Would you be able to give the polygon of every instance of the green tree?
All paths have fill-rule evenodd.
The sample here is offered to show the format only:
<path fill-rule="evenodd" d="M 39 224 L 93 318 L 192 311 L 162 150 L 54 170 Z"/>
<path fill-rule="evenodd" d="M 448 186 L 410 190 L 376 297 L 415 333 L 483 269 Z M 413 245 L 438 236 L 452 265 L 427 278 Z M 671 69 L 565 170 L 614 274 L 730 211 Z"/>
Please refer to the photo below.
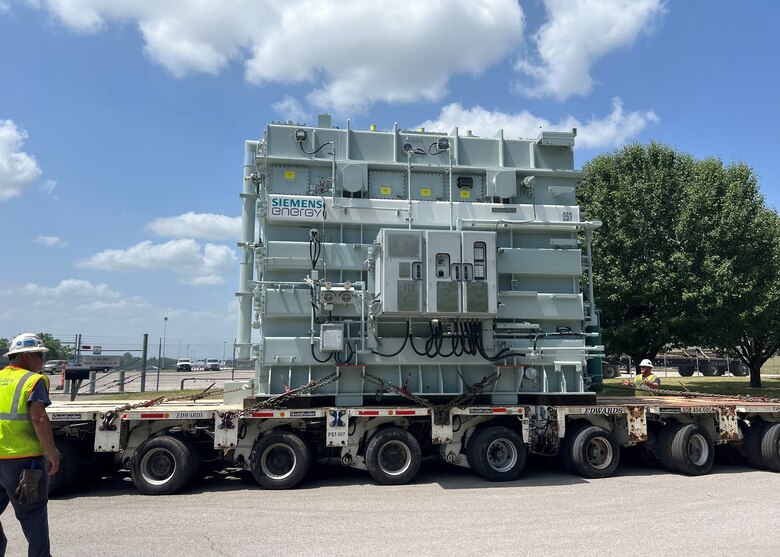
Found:
<path fill-rule="evenodd" d="M 760 368 L 780 348 L 780 329 L 777 318 L 780 307 L 780 221 L 776 212 L 767 208 L 752 169 L 743 163 L 735 163 L 725 167 L 719 159 L 710 158 L 699 162 L 692 182 L 688 188 L 688 199 L 680 217 L 686 243 L 684 250 L 693 261 L 696 272 L 694 276 L 699 312 L 692 321 L 695 325 L 691 337 L 695 343 L 715 348 L 740 358 L 750 369 L 750 386 L 761 387 Z"/>
<path fill-rule="evenodd" d="M 596 302 L 602 313 L 603 338 L 609 353 L 627 353 L 637 362 L 644 358 L 653 358 L 666 345 L 680 342 L 687 332 L 689 300 L 693 294 L 690 290 L 691 262 L 681 250 L 683 242 L 679 235 L 680 207 L 685 204 L 686 186 L 692 179 L 696 166 L 693 158 L 662 144 L 652 143 L 647 146 L 631 144 L 614 153 L 597 156 L 585 165 L 586 177 L 578 191 L 578 199 L 587 220 L 601 220 L 604 226 L 594 234 L 593 249 Z"/>
<path fill-rule="evenodd" d="M 760 387 L 760 368 L 780 347 L 780 220 L 775 212 L 767 208 L 752 169 L 739 162 L 726 167 L 714 157 L 698 161 L 667 146 L 652 142 L 649 146 L 630 145 L 612 154 L 600 155 L 585 165 L 587 175 L 577 195 L 588 220 L 603 220 L 604 226 L 594 236 L 594 281 L 597 305 L 601 308 L 604 341 L 610 353 L 627 353 L 635 359 L 654 358 L 664 346 L 704 345 L 738 357 L 750 368 L 751 386 Z"/>
<path fill-rule="evenodd" d="M 74 354 L 74 349 L 70 346 L 64 344 L 59 340 L 55 338 L 52 334 L 46 333 L 39 333 L 39 336 L 44 344 L 45 347 L 49 349 L 49 351 L 46 355 L 46 359 L 57 359 L 68 360 L 73 358 Z"/>

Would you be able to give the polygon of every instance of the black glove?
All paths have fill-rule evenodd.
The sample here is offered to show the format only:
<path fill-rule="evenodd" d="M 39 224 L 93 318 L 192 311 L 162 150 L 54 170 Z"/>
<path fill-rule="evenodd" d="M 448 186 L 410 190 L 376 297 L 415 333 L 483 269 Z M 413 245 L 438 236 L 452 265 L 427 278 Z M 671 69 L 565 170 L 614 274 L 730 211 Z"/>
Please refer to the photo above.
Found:
<path fill-rule="evenodd" d="M 19 483 L 15 491 L 15 496 L 20 503 L 27 505 L 33 504 L 41 500 L 41 495 L 39 488 L 43 475 L 43 471 L 39 469 L 23 469 L 21 474 Z"/>

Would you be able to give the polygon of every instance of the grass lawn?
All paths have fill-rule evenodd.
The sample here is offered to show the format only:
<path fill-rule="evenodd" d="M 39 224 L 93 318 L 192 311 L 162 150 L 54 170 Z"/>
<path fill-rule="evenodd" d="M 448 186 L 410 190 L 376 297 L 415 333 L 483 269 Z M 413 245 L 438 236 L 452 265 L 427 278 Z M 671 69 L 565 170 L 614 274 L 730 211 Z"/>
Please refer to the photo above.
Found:
<path fill-rule="evenodd" d="M 202 392 L 202 389 L 185 389 L 183 390 L 153 391 L 147 391 L 143 393 L 137 392 L 113 393 L 100 393 L 93 395 L 84 394 L 80 392 L 76 400 L 128 400 L 139 401 L 150 400 L 162 397 L 175 397 L 183 395 L 194 395 Z M 222 400 L 222 392 L 219 392 L 203 398 L 210 400 Z"/>
<path fill-rule="evenodd" d="M 750 388 L 749 377 L 669 377 L 661 377 L 661 388 L 665 390 L 685 391 L 682 385 L 690 391 L 703 393 L 729 395 L 766 396 L 772 398 L 780 398 L 780 378 L 762 378 L 762 389 Z M 608 396 L 625 396 L 631 392 L 620 388 L 614 388 L 621 386 L 622 379 L 604 379 L 605 390 L 601 395 Z"/>

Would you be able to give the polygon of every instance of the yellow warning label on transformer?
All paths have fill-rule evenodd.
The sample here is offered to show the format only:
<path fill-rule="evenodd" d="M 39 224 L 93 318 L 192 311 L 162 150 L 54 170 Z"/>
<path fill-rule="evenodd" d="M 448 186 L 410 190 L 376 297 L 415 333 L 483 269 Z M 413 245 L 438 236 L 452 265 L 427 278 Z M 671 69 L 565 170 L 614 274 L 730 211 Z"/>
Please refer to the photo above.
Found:
<path fill-rule="evenodd" d="M 431 195 L 431 189 L 429 188 L 422 188 L 420 191 L 420 195 L 423 197 L 430 197 Z"/>
<path fill-rule="evenodd" d="M 460 198 L 469 198 L 471 197 L 471 193 L 470 190 L 460 190 Z"/>
<path fill-rule="evenodd" d="M 287 180 L 294 180 L 296 176 L 296 175 L 295 171 L 290 170 L 284 172 L 284 179 Z"/>
<path fill-rule="evenodd" d="M 392 187 L 390 186 L 380 186 L 380 194 L 383 195 L 391 195 L 392 193 Z"/>

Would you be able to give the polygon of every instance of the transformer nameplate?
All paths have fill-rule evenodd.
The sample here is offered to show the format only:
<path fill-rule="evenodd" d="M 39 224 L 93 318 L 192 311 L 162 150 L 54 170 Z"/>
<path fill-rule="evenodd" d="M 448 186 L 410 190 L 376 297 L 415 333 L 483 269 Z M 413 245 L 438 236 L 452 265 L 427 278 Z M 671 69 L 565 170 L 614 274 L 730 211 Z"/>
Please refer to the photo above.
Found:
<path fill-rule="evenodd" d="M 325 203 L 323 199 L 319 197 L 304 196 L 270 195 L 269 200 L 268 216 L 269 220 L 288 221 L 322 221 L 325 213 Z"/>

